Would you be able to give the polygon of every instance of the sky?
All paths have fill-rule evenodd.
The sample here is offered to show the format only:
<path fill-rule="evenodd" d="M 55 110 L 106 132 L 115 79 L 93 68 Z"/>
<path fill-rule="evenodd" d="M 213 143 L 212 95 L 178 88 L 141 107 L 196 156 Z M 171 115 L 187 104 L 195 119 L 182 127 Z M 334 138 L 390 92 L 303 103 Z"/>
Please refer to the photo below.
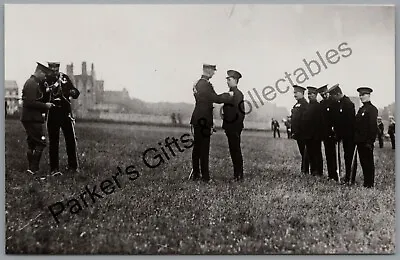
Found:
<path fill-rule="evenodd" d="M 238 70 L 243 76 L 238 85 L 248 100 L 247 90 L 256 89 L 260 94 L 265 86 L 274 86 L 278 79 L 285 77 L 285 72 L 292 74 L 297 68 L 303 68 L 310 78 L 302 86 L 316 86 L 340 84 L 345 94 L 349 96 L 357 96 L 356 89 L 360 86 L 369 86 L 374 89 L 371 101 L 379 108 L 395 101 L 395 33 L 394 6 L 339 5 L 247 5 L 243 4 L 229 5 L 85 5 L 16 5 L 6 4 L 5 9 L 5 80 L 16 80 L 20 88 L 33 72 L 37 62 L 59 61 L 64 72 L 67 64 L 73 63 L 75 73 L 80 75 L 82 61 L 86 61 L 88 70 L 94 62 L 97 79 L 104 80 L 105 90 L 120 90 L 126 88 L 131 96 L 150 102 L 180 102 L 195 103 L 191 88 L 201 75 L 203 63 L 217 64 L 217 72 L 211 80 L 217 93 L 227 91 L 226 71 L 230 69 Z M 341 43 L 346 43 L 352 54 L 342 58 L 335 64 L 328 64 L 312 78 L 303 61 L 318 60 L 317 51 L 323 56 L 331 49 L 338 50 Z M 291 88 L 287 93 L 279 94 L 271 102 L 290 109 L 295 102 Z"/>

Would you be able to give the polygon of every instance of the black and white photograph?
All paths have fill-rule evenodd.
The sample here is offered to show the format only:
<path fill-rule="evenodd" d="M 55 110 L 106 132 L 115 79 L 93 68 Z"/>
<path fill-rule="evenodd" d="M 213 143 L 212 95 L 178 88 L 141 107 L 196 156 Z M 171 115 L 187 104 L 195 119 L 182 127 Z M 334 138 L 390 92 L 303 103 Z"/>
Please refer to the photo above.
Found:
<path fill-rule="evenodd" d="M 291 255 L 395 254 L 396 201 L 395 196 L 395 5 L 281 4 L 233 4 L 6 4 L 4 8 L 5 182 L 5 253 L 11 255 L 29 254 L 64 255 Z"/>

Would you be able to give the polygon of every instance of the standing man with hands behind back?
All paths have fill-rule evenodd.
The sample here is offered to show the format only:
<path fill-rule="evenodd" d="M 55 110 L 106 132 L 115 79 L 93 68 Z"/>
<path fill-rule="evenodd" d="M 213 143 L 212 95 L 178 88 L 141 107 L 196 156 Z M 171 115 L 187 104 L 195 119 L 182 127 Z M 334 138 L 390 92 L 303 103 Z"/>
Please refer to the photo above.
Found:
<path fill-rule="evenodd" d="M 212 84 L 209 81 L 215 73 L 217 65 L 203 64 L 203 74 L 193 88 L 193 92 L 196 102 L 190 123 L 194 130 L 194 144 L 192 152 L 192 171 L 189 177 L 195 180 L 200 180 L 200 165 L 201 167 L 201 172 L 203 182 L 210 182 L 209 169 L 209 161 L 210 139 L 213 123 L 213 103 L 221 103 L 228 102 L 231 100 L 233 93 L 229 94 L 230 93 L 217 94 L 214 89 Z"/>
<path fill-rule="evenodd" d="M 49 89 L 44 87 L 45 77 L 52 72 L 50 69 L 42 64 L 38 63 L 34 73 L 25 83 L 22 92 L 22 112 L 20 120 L 24 126 L 27 136 L 27 142 L 28 146 L 27 157 L 29 165 L 27 171 L 32 174 L 38 173 L 39 169 L 40 160 L 44 149 L 46 146 L 45 127 L 46 115 L 49 109 L 55 105 L 48 102 Z"/>

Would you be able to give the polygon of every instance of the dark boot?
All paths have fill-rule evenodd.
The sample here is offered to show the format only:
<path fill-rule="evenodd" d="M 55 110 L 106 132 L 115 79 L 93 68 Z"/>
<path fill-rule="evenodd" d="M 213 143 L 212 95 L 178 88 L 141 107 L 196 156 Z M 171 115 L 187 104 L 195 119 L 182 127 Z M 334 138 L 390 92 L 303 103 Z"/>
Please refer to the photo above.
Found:
<path fill-rule="evenodd" d="M 32 170 L 32 164 L 33 154 L 33 150 L 29 149 L 26 154 L 27 155 L 28 163 L 28 170 Z"/>
<path fill-rule="evenodd" d="M 35 172 L 39 171 L 39 167 L 40 161 L 42 155 L 42 151 L 38 150 L 33 150 L 32 161 L 32 167 L 31 169 L 34 173 Z"/>

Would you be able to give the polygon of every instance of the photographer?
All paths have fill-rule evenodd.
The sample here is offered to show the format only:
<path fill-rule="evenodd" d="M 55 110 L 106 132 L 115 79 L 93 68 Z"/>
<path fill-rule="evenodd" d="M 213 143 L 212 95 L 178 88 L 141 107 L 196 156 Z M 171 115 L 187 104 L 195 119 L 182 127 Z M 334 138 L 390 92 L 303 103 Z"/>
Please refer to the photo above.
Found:
<path fill-rule="evenodd" d="M 51 90 L 51 95 L 50 99 L 55 105 L 49 112 L 47 124 L 49 139 L 49 153 L 51 174 L 53 175 L 62 174 L 59 170 L 59 143 L 60 127 L 63 132 L 65 140 L 68 159 L 68 170 L 72 172 L 78 172 L 78 165 L 76 149 L 76 139 L 74 127 L 75 119 L 73 118 L 70 100 L 70 98 L 77 99 L 81 93 L 74 86 L 68 76 L 60 72 L 59 71 L 60 63 L 56 62 L 48 62 L 48 66 L 52 70 L 52 74 L 48 76 L 46 80 Z"/>

